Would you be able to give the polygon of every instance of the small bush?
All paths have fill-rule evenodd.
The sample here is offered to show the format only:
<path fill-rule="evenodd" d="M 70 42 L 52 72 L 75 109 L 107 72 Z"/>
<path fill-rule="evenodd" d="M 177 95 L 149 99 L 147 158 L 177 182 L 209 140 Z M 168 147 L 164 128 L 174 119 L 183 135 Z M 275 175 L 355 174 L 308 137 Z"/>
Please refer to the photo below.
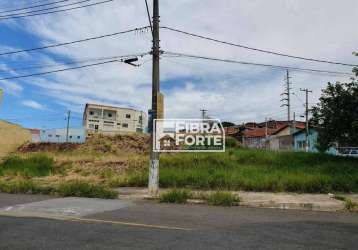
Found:
<path fill-rule="evenodd" d="M 60 184 L 57 190 L 57 193 L 62 196 L 67 197 L 71 196 L 78 197 L 95 198 L 110 199 L 114 199 L 118 197 L 118 192 L 111 189 L 105 186 L 97 185 L 98 184 L 93 184 L 83 181 L 69 181 L 71 182 L 67 182 Z"/>
<path fill-rule="evenodd" d="M 240 200 L 238 197 L 233 194 L 229 192 L 220 192 L 218 191 L 207 196 L 207 201 L 209 205 L 218 206 L 233 206 L 237 204 Z"/>
<path fill-rule="evenodd" d="M 187 190 L 179 190 L 175 189 L 165 193 L 160 196 L 160 202 L 167 203 L 172 203 L 183 204 L 187 202 L 187 201 L 191 196 L 190 192 Z"/>
<path fill-rule="evenodd" d="M 53 159 L 47 156 L 43 155 L 37 155 L 27 158 L 21 158 L 17 156 L 13 156 L 6 158 L 4 162 L 0 164 L 0 175 L 4 176 L 5 175 L 19 175 L 29 177 L 38 177 L 47 176 L 54 171 L 54 163 Z"/>
<path fill-rule="evenodd" d="M 231 137 L 226 137 L 225 140 L 225 146 L 228 148 L 234 148 L 238 146 L 238 142 L 235 138 Z"/>

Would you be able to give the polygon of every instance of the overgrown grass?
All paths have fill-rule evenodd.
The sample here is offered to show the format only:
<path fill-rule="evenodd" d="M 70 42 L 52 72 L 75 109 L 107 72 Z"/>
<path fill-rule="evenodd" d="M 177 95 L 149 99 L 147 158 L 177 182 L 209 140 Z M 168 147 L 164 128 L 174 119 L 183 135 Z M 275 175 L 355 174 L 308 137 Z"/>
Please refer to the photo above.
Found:
<path fill-rule="evenodd" d="M 182 204 L 187 203 L 187 200 L 190 199 L 191 195 L 191 193 L 187 190 L 183 189 L 183 190 L 178 189 L 174 189 L 165 193 L 160 196 L 160 202 L 167 203 L 173 203 Z"/>
<path fill-rule="evenodd" d="M 56 190 L 59 195 L 66 197 L 71 196 L 78 197 L 97 198 L 110 199 L 114 199 L 118 197 L 118 192 L 111 189 L 105 186 L 97 185 L 98 184 L 93 184 L 83 181 L 70 181 L 72 182 L 67 182 L 60 184 L 57 190 Z"/>
<path fill-rule="evenodd" d="M 54 171 L 54 163 L 53 158 L 49 157 L 45 155 L 35 155 L 28 158 L 21 158 L 17 156 L 11 156 L 5 159 L 0 165 L 0 176 L 17 176 L 19 175 L 29 177 L 39 177 L 46 176 L 50 174 Z"/>
<path fill-rule="evenodd" d="M 12 181 L 5 182 L 0 180 L 0 192 L 9 193 L 37 194 L 56 195 L 63 197 L 73 196 L 76 197 L 96 198 L 109 199 L 114 199 L 118 197 L 118 192 L 111 189 L 105 186 L 97 185 L 82 181 L 77 181 L 65 182 L 57 186 L 43 186 L 38 184 L 30 179 L 20 179 Z"/>
<path fill-rule="evenodd" d="M 208 195 L 207 198 L 206 198 L 209 205 L 218 206 L 232 206 L 237 205 L 240 201 L 239 197 L 238 197 L 230 192 L 226 192 L 218 191 Z"/>
<path fill-rule="evenodd" d="M 222 190 L 235 190 L 258 191 L 313 193 L 344 192 L 358 192 L 358 159 L 332 156 L 323 154 L 284 152 L 275 152 L 241 149 L 230 149 L 226 153 L 188 154 L 169 154 L 161 156 L 160 179 L 160 185 L 165 188 L 185 188 L 207 190 L 217 189 Z M 147 169 L 129 173 L 122 181 L 116 184 L 123 184 L 129 186 L 143 186 L 147 185 Z"/>
<path fill-rule="evenodd" d="M 18 193 L 29 194 L 51 194 L 55 192 L 55 189 L 51 187 L 47 187 L 41 186 L 35 183 L 30 179 L 16 179 L 16 180 L 4 182 L 5 181 L 0 181 L 0 192 L 16 194 Z"/>

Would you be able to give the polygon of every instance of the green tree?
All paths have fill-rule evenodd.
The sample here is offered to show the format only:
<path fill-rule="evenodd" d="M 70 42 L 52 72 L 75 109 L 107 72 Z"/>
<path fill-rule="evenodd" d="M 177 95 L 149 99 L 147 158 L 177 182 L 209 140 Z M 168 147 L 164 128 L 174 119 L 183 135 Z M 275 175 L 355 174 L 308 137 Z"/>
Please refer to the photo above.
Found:
<path fill-rule="evenodd" d="M 357 79 L 358 75 L 358 69 L 356 66 L 353 70 L 356 76 L 356 77 L 351 78 L 351 82 L 347 83 L 342 83 L 338 82 L 334 84 L 328 82 L 328 86 L 322 92 L 319 103 L 312 109 L 313 117 L 310 123 L 318 129 L 318 148 L 322 151 L 326 150 L 337 143 L 340 146 L 358 146 L 358 83 Z M 357 57 L 358 53 L 354 53 Z"/>

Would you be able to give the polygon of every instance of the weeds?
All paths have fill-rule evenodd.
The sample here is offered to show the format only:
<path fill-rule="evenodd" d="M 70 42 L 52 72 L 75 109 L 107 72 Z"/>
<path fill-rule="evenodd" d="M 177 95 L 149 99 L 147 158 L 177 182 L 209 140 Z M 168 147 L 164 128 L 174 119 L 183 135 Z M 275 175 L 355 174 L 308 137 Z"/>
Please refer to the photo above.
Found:
<path fill-rule="evenodd" d="M 114 199 L 118 196 L 118 192 L 111 189 L 107 187 L 95 184 L 93 184 L 83 181 L 75 180 L 77 181 L 72 181 L 63 183 L 59 185 L 58 189 L 56 190 L 59 195 L 62 196 L 66 197 L 71 196 L 78 197 L 97 198 L 110 199 Z"/>
<path fill-rule="evenodd" d="M 54 163 L 53 159 L 47 156 L 43 155 L 37 155 L 27 158 L 21 158 L 17 156 L 12 156 L 5 159 L 3 163 L 0 164 L 0 175 L 5 176 L 3 175 L 10 176 L 15 176 L 17 175 L 29 177 L 39 177 L 46 176 L 50 174 L 54 171 Z"/>
<path fill-rule="evenodd" d="M 191 195 L 191 193 L 187 190 L 174 189 L 165 193 L 160 196 L 160 202 L 165 203 L 171 203 L 182 204 L 187 203 L 187 200 L 190 199 Z"/>
<path fill-rule="evenodd" d="M 217 192 L 209 194 L 206 198 L 209 205 L 218 206 L 232 206 L 237 205 L 240 201 L 239 197 L 238 197 L 230 192 L 226 192 L 218 191 Z"/>
<path fill-rule="evenodd" d="M 358 203 L 353 201 L 350 199 L 345 199 L 345 209 L 349 211 L 358 211 Z"/>

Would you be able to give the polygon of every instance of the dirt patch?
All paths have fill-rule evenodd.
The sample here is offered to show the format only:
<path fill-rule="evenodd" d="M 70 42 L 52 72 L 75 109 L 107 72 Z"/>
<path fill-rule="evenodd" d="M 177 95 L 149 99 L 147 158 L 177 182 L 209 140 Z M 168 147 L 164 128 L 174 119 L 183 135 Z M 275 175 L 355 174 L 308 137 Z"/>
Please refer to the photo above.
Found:
<path fill-rule="evenodd" d="M 79 148 L 80 146 L 79 144 L 63 143 L 65 144 L 47 143 L 29 143 L 19 147 L 17 151 L 21 153 L 38 152 L 67 152 L 75 150 Z"/>
<path fill-rule="evenodd" d="M 66 143 L 62 144 L 50 143 L 32 143 L 21 146 L 18 150 L 19 153 L 44 152 L 60 153 L 65 152 L 70 152 L 75 153 L 76 151 L 80 153 L 101 153 L 99 154 L 108 153 L 128 152 L 133 153 L 145 153 L 149 152 L 149 144 L 150 138 L 148 135 L 140 134 L 130 134 L 126 135 L 108 136 L 99 135 L 95 135 L 88 138 L 84 144 L 78 144 Z"/>

